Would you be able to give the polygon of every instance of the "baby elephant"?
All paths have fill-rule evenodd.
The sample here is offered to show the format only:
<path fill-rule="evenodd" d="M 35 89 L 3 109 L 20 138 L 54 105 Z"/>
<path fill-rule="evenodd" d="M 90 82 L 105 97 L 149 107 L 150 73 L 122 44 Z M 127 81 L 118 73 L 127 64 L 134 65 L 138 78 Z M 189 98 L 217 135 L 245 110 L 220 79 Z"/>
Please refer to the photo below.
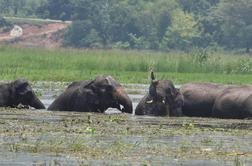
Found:
<path fill-rule="evenodd" d="M 16 107 L 20 104 L 24 105 L 25 106 L 29 106 L 33 107 L 37 109 L 45 109 L 45 107 L 42 103 L 36 96 L 28 82 L 28 81 L 21 79 L 19 79 L 13 82 L 0 85 L 0 107 Z"/>
<path fill-rule="evenodd" d="M 65 111 L 88 112 L 105 112 L 109 107 L 116 108 L 124 112 L 128 113 L 132 113 L 132 102 L 127 94 L 124 90 L 122 86 L 118 83 L 110 76 L 97 76 L 95 80 L 90 80 L 74 82 L 68 86 L 66 90 L 49 106 L 48 110 Z"/>
<path fill-rule="evenodd" d="M 183 96 L 179 91 L 179 90 L 175 88 L 172 81 L 168 80 L 155 80 L 155 77 L 153 72 L 151 72 L 151 83 L 149 88 L 149 92 L 144 97 L 137 106 L 135 112 L 136 115 L 147 115 L 160 116 L 164 116 L 168 115 L 171 116 L 182 116 L 182 110 L 181 110 L 183 103 Z"/>

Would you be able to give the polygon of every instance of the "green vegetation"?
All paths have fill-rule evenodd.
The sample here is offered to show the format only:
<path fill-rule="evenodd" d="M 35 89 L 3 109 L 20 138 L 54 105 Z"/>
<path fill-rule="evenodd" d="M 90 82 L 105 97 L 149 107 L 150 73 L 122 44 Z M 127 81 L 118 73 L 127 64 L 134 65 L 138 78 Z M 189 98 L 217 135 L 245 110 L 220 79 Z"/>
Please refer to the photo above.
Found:
<path fill-rule="evenodd" d="M 141 49 L 164 50 L 189 50 L 195 47 L 205 48 L 208 47 L 220 47 L 229 50 L 243 50 L 243 53 L 250 52 L 252 40 L 252 23 L 251 19 L 252 15 L 252 0 L 155 0 L 35 0 L 0 0 L 0 15 L 8 16 L 46 18 L 73 21 L 73 23 L 69 28 L 65 34 L 64 41 L 65 46 L 81 48 L 128 48 Z"/>
<path fill-rule="evenodd" d="M 12 24 L 8 21 L 5 19 L 0 15 L 0 28 L 3 28 L 3 31 L 7 31 L 12 28 Z"/>
<path fill-rule="evenodd" d="M 109 74 L 113 76 L 121 82 L 128 83 L 149 83 L 149 73 L 150 69 L 154 69 L 159 79 L 171 79 L 177 84 L 188 82 L 214 82 L 236 84 L 252 84 L 252 77 L 250 76 L 252 72 L 252 58 L 245 56 L 241 56 L 217 53 L 205 50 L 195 50 L 189 53 L 177 52 L 171 52 L 167 53 L 147 51 L 132 51 L 110 50 L 87 50 L 65 49 L 32 49 L 24 48 L 0 47 L 0 76 L 1 80 L 10 80 L 22 77 L 32 80 L 63 81 L 70 81 L 84 79 L 90 79 L 100 74 Z"/>
<path fill-rule="evenodd" d="M 36 16 L 36 11 L 39 6 L 43 4 L 42 3 L 46 1 L 46 0 L 10 0 L 0 0 L 0 14 L 2 14 L 6 16 L 20 16 L 22 17 L 27 16 L 32 17 Z"/>
<path fill-rule="evenodd" d="M 11 24 L 27 24 L 35 26 L 39 26 L 50 23 L 50 21 L 40 19 L 24 18 L 6 17 L 8 18 L 5 18 L 6 21 Z"/>

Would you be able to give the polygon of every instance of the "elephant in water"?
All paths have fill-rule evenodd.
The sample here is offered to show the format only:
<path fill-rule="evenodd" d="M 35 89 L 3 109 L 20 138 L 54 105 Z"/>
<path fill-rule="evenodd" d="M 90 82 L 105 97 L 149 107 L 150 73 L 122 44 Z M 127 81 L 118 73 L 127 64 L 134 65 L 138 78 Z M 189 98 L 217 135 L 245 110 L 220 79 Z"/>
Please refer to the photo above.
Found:
<path fill-rule="evenodd" d="M 182 86 L 181 85 L 180 91 L 182 94 L 184 98 L 184 105 L 182 106 L 182 110 L 183 114 L 187 116 L 206 117 L 211 117 L 214 104 L 214 103 L 216 99 L 226 88 L 231 87 L 231 85 L 226 85 L 210 83 L 189 83 Z"/>
<path fill-rule="evenodd" d="M 18 79 L 18 80 L 8 83 L 0 85 L 0 107 L 16 107 L 20 104 L 24 105 L 25 106 L 29 106 L 33 107 L 37 109 L 45 109 L 45 107 L 43 104 L 36 96 L 28 82 L 28 81 L 22 79 Z"/>
<path fill-rule="evenodd" d="M 229 118 L 238 119 L 251 118 L 252 116 L 252 86 L 239 86 L 235 87 L 230 87 L 225 89 L 216 99 L 213 108 L 212 116 L 218 118 Z"/>
<path fill-rule="evenodd" d="M 136 115 L 144 115 L 165 116 L 167 115 L 172 116 L 182 116 L 181 108 L 183 104 L 183 97 L 179 91 L 179 90 L 175 88 L 172 81 L 168 80 L 155 80 L 155 77 L 153 72 L 151 72 L 151 83 L 149 87 L 149 92 L 143 98 L 137 106 L 135 112 Z"/>
<path fill-rule="evenodd" d="M 68 86 L 66 90 L 49 106 L 48 110 L 68 111 L 85 112 L 105 112 L 109 107 L 116 108 L 123 112 L 132 113 L 133 108 L 131 100 L 121 85 L 114 80 L 111 76 L 97 76 L 94 80 L 90 80 L 74 82 Z M 120 107 L 123 106 L 123 108 Z"/>

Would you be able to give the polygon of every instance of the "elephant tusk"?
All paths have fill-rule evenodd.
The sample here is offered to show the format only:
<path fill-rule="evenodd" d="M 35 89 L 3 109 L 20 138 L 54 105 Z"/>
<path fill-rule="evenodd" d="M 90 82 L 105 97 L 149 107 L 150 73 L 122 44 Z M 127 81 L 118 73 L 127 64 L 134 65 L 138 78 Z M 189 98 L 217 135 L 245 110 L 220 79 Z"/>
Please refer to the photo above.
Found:
<path fill-rule="evenodd" d="M 123 111 L 124 110 L 124 106 L 120 104 L 119 108 L 120 106 L 120 111 Z"/>
<path fill-rule="evenodd" d="M 145 102 L 148 104 L 149 104 L 153 103 L 153 100 L 150 100 Z"/>
<path fill-rule="evenodd" d="M 165 104 L 165 100 L 164 100 L 161 102 Z"/>

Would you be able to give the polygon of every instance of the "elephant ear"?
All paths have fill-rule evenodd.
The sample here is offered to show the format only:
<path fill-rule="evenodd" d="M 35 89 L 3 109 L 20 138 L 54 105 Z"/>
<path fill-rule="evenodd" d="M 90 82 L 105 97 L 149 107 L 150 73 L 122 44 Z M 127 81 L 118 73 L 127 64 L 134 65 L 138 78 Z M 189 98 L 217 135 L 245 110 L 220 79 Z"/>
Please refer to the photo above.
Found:
<path fill-rule="evenodd" d="M 32 94 L 32 91 L 30 86 L 29 85 L 28 81 L 24 80 L 16 80 L 14 83 L 14 87 L 16 94 L 21 96 L 26 95 Z"/>
<path fill-rule="evenodd" d="M 178 106 L 183 106 L 184 104 L 184 97 L 180 91 L 180 89 L 176 88 L 176 96 L 175 101 Z"/>
<path fill-rule="evenodd" d="M 98 94 L 95 94 L 92 90 L 88 89 L 87 88 L 84 92 L 87 98 L 88 103 L 98 105 L 100 103 L 98 98 L 97 95 Z"/>
<path fill-rule="evenodd" d="M 99 101 L 97 95 L 91 88 L 86 86 L 82 86 L 77 89 L 77 93 L 74 93 L 72 97 L 75 100 L 71 101 L 74 103 L 72 105 L 78 106 L 79 107 L 84 108 L 88 105 L 98 105 L 99 103 Z"/>

